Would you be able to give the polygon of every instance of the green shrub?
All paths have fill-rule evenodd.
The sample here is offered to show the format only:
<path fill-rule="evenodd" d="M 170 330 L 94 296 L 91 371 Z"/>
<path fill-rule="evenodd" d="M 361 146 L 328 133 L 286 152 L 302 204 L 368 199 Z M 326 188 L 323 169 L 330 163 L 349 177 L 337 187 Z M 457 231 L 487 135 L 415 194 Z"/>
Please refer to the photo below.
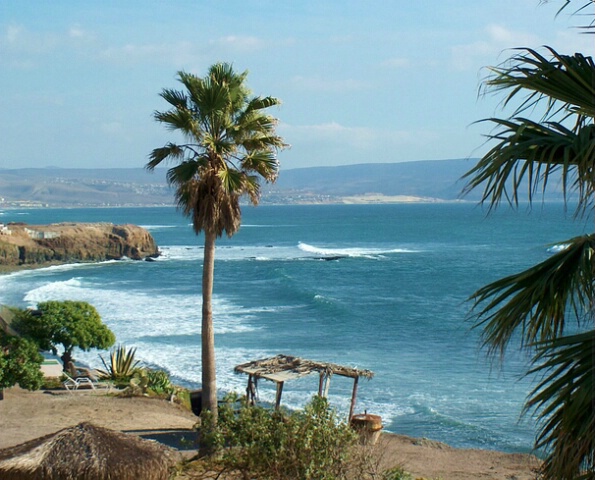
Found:
<path fill-rule="evenodd" d="M 63 389 L 64 387 L 63 382 L 66 378 L 62 375 L 61 377 L 44 377 L 43 382 L 41 388 L 47 390 L 54 390 Z"/>
<path fill-rule="evenodd" d="M 390 469 L 383 472 L 381 479 L 384 480 L 414 480 L 412 475 L 405 471 L 402 467 L 398 466 L 399 467 L 394 467 Z M 425 480 L 419 478 L 415 480 Z"/>
<path fill-rule="evenodd" d="M 192 410 L 190 390 L 183 387 L 175 386 L 175 391 L 174 395 L 173 400 L 176 404 L 180 405 L 189 411 Z"/>
<path fill-rule="evenodd" d="M 0 401 L 2 398 L 2 389 L 11 387 L 17 384 L 22 388 L 32 390 L 36 390 L 40 388 L 43 382 L 43 375 L 40 369 L 43 358 L 39 353 L 35 344 L 29 340 L 15 336 L 11 336 L 7 334 L 0 328 Z"/>
<path fill-rule="evenodd" d="M 211 458 L 223 469 L 237 472 L 244 478 L 257 478 L 265 480 L 333 480 L 345 478 L 349 467 L 350 454 L 357 442 L 357 434 L 344 422 L 339 422 L 334 410 L 329 407 L 326 399 L 316 396 L 302 411 L 294 412 L 271 411 L 258 406 L 254 407 L 243 404 L 238 411 L 233 408 L 234 403 L 228 402 L 219 408 L 219 419 L 216 427 L 212 422 L 208 411 L 202 415 L 201 440 L 213 454 Z"/>

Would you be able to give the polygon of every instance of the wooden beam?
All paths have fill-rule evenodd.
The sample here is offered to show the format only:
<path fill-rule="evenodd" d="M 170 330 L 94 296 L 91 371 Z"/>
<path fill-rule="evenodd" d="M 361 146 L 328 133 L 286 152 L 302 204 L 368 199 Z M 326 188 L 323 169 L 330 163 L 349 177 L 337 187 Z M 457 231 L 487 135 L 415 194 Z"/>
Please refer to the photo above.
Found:
<path fill-rule="evenodd" d="M 320 372 L 319 375 L 319 383 L 318 396 L 321 397 L 323 396 L 323 385 L 325 376 L 323 372 Z"/>
<path fill-rule="evenodd" d="M 350 422 L 354 412 L 356 401 L 357 392 L 358 384 L 359 377 L 355 377 L 354 380 L 351 402 L 348 420 Z"/>
<path fill-rule="evenodd" d="M 280 405 L 283 388 L 284 382 L 278 382 L 276 386 L 276 396 L 275 409 L 279 409 Z"/>

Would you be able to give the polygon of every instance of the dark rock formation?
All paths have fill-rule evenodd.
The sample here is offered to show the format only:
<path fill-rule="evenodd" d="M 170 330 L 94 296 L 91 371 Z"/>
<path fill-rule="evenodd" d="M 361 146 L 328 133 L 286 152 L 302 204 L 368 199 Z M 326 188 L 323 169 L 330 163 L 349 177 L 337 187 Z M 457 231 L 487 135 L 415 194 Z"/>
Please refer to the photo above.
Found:
<path fill-rule="evenodd" d="M 0 266 L 31 266 L 56 263 L 92 262 L 128 258 L 138 260 L 157 257 L 159 253 L 157 245 L 148 231 L 135 225 L 116 225 L 104 223 L 64 223 L 39 226 L 13 223 L 6 225 L 0 234 Z"/>

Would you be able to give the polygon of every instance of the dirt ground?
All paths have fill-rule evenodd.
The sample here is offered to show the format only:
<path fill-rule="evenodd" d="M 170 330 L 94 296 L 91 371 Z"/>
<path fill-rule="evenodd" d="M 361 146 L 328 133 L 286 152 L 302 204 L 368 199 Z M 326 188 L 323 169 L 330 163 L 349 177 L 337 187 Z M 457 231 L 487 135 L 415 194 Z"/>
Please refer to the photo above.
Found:
<path fill-rule="evenodd" d="M 166 401 L 139 397 L 127 398 L 106 395 L 105 392 L 79 391 L 69 393 L 65 391 L 33 392 L 13 388 L 4 391 L 4 400 L 0 401 L 0 449 L 20 444 L 27 441 L 85 421 L 116 430 L 138 434 L 146 438 L 152 438 L 189 452 L 193 449 L 193 428 L 197 419 L 193 413 Z M 401 466 L 416 478 L 451 480 L 531 480 L 536 478 L 535 471 L 539 464 L 535 457 L 521 454 L 507 454 L 494 451 L 456 449 L 437 442 L 391 434 L 383 434 L 374 450 L 380 455 L 383 467 Z"/>

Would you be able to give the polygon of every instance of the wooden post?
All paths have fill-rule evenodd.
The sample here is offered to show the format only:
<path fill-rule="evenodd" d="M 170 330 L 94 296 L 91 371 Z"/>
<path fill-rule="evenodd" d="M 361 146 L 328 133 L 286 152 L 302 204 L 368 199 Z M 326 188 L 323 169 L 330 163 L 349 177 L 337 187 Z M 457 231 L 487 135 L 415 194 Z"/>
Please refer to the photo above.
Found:
<path fill-rule="evenodd" d="M 326 376 L 325 383 L 324 392 L 323 394 L 324 398 L 327 398 L 330 386 L 330 382 L 332 374 L 327 374 Z"/>
<path fill-rule="evenodd" d="M 248 384 L 246 390 L 246 395 L 249 406 L 250 405 L 254 406 L 256 403 L 256 386 L 257 378 L 250 374 L 248 378 Z"/>
<path fill-rule="evenodd" d="M 276 398 L 275 409 L 279 409 L 280 405 L 282 392 L 283 388 L 284 382 L 278 382 L 276 388 Z"/>
<path fill-rule="evenodd" d="M 325 376 L 323 372 L 320 372 L 319 375 L 319 383 L 318 396 L 321 397 L 323 396 L 323 384 Z"/>
<path fill-rule="evenodd" d="M 352 394 L 351 402 L 348 420 L 350 422 L 353 415 L 356 401 L 357 392 L 359 376 L 356 376 L 354 380 L 354 384 Z"/>

